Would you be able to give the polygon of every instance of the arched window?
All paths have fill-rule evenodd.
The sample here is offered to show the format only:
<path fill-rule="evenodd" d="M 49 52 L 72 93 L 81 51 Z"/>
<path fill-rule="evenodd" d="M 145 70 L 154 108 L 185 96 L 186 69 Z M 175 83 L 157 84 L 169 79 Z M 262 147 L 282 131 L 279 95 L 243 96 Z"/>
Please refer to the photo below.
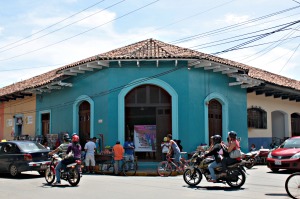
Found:
<path fill-rule="evenodd" d="M 260 108 L 250 108 L 247 110 L 248 120 L 248 128 L 266 129 L 267 129 L 267 115 L 266 111 L 265 111 Z"/>

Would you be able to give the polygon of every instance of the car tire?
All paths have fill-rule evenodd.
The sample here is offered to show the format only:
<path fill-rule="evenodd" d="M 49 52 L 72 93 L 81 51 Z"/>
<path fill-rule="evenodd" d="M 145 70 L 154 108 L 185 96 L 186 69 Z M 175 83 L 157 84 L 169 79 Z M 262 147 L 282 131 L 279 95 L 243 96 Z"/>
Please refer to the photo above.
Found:
<path fill-rule="evenodd" d="M 276 173 L 280 170 L 278 169 L 272 169 L 271 168 L 272 172 Z"/>
<path fill-rule="evenodd" d="M 37 172 L 41 175 L 39 176 L 45 176 L 45 170 L 41 171 L 39 171 Z"/>
<path fill-rule="evenodd" d="M 15 177 L 19 175 L 19 173 L 18 169 L 16 165 L 12 164 L 11 166 L 10 164 L 9 171 L 10 175 L 13 177 Z"/>

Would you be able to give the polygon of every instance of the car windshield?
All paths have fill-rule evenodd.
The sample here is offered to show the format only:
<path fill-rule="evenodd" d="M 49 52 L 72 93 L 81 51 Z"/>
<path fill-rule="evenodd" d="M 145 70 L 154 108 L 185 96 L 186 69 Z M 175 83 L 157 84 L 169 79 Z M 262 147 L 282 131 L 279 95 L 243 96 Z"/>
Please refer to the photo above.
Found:
<path fill-rule="evenodd" d="M 43 149 L 45 149 L 41 144 L 33 142 L 22 142 L 18 143 L 18 144 L 21 150 L 26 151 L 37 151 Z"/>
<path fill-rule="evenodd" d="M 280 147 L 281 148 L 300 148 L 300 138 L 296 138 L 298 139 L 289 139 L 284 142 Z"/>

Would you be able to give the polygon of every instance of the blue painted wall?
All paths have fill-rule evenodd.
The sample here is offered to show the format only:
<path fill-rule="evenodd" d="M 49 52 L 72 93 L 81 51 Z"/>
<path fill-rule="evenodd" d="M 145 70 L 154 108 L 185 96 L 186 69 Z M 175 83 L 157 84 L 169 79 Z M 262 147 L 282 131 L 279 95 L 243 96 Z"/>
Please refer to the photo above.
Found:
<path fill-rule="evenodd" d="M 140 67 L 137 67 L 136 62 L 122 62 L 122 67 L 119 67 L 117 63 L 111 63 L 109 68 L 101 70 L 97 70 L 83 74 L 79 74 L 64 81 L 72 83 L 72 87 L 66 87 L 61 90 L 54 90 L 50 93 L 43 93 L 37 100 L 37 111 L 51 110 L 51 124 L 52 133 L 58 133 L 64 131 L 73 133 L 73 103 L 80 95 L 88 95 L 94 102 L 95 107 L 94 114 L 94 135 L 98 137 L 98 133 L 104 133 L 104 145 L 113 145 L 118 138 L 118 96 L 123 86 L 137 79 L 156 75 L 174 68 L 174 61 L 163 62 L 159 61 L 159 67 L 156 67 L 156 62 L 140 62 Z M 183 66 L 186 67 L 176 71 L 156 78 L 165 82 L 171 86 L 178 94 L 178 125 L 179 139 L 181 139 L 184 150 L 189 152 L 195 150 L 200 143 L 205 143 L 204 104 L 204 99 L 211 93 L 218 93 L 226 98 L 228 102 L 228 119 L 227 130 L 235 130 L 242 139 L 242 149 L 248 149 L 247 120 L 247 97 L 246 89 L 241 89 L 240 86 L 228 86 L 229 82 L 235 81 L 219 72 L 214 74 L 211 70 L 207 71 L 202 68 L 187 70 L 185 61 L 178 61 L 178 67 Z M 104 122 L 100 124 L 97 122 L 100 118 Z M 37 121 L 37 131 L 39 126 Z"/>

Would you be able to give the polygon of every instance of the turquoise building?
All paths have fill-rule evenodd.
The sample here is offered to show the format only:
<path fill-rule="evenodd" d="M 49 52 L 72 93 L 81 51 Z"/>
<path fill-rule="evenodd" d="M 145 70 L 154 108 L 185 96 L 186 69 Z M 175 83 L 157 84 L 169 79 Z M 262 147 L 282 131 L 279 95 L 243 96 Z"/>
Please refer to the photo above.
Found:
<path fill-rule="evenodd" d="M 161 152 L 160 143 L 167 134 L 171 133 L 174 139 L 182 140 L 183 151 L 192 152 L 199 144 L 209 143 L 209 137 L 216 134 L 221 134 L 225 142 L 228 131 L 233 130 L 237 132 L 241 142 L 242 149 L 248 150 L 247 111 L 247 87 L 259 84 L 259 82 L 247 76 L 247 68 L 240 66 L 235 66 L 223 59 L 188 49 L 168 44 L 152 39 L 143 41 L 82 60 L 55 70 L 56 75 L 51 82 L 36 91 L 41 91 L 37 96 L 36 104 L 37 114 L 36 129 L 40 134 L 43 127 L 41 121 L 43 117 L 49 117 L 50 133 L 66 132 L 79 134 L 82 142 L 89 137 L 101 138 L 103 146 L 112 145 L 119 139 L 123 144 L 128 136 L 135 136 L 135 126 L 155 126 L 155 130 L 152 150 L 153 158 L 160 159 Z"/>

